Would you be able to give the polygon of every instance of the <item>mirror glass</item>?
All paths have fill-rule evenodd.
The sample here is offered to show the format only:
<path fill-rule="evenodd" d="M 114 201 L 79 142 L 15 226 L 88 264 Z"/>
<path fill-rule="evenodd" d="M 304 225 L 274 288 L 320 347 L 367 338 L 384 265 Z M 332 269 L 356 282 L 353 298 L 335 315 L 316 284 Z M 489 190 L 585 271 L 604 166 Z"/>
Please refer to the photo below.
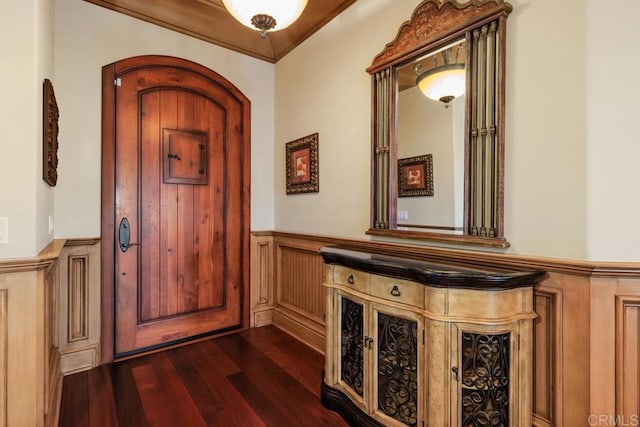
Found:
<path fill-rule="evenodd" d="M 398 164 L 397 229 L 425 230 L 456 234 L 463 234 L 465 135 L 464 137 L 466 69 L 466 42 L 462 39 L 397 67 L 396 139 Z M 450 87 L 442 89 L 437 93 L 425 89 L 429 79 L 434 76 L 442 77 L 443 73 L 451 73 Z M 418 188 L 425 186 L 427 191 L 411 191 L 413 187 Z"/>

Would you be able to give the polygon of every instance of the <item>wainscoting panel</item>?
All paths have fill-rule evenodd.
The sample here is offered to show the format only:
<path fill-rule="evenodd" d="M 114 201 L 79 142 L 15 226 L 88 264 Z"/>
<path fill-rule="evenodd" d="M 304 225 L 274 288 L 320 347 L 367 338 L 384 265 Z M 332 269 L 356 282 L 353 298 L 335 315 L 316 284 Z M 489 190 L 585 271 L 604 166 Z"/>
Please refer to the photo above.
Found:
<path fill-rule="evenodd" d="M 8 292 L 5 288 L 0 291 L 0 427 L 8 427 L 7 414 L 7 407 L 8 395 L 7 386 L 8 368 L 7 363 L 8 341 L 8 315 L 7 296 Z"/>
<path fill-rule="evenodd" d="M 89 338 L 89 255 L 81 255 L 79 256 L 68 256 L 68 322 L 67 326 L 68 342 L 73 342 Z"/>
<path fill-rule="evenodd" d="M 45 324 L 46 326 L 44 332 L 45 336 L 46 364 L 48 368 L 45 373 L 45 412 L 47 415 L 47 423 L 56 421 L 49 419 L 52 413 L 57 416 L 58 411 L 57 408 L 62 389 L 62 379 L 60 363 L 59 340 L 59 325 L 60 305 L 59 298 L 60 292 L 59 269 L 59 261 L 57 260 L 47 268 L 43 270 L 44 278 L 45 303 L 44 306 Z"/>
<path fill-rule="evenodd" d="M 320 247 L 324 246 L 324 242 L 311 242 L 300 239 L 282 238 L 276 237 L 274 241 L 276 248 L 276 297 L 274 311 L 274 323 L 283 329 L 299 337 L 309 345 L 324 353 L 324 339 L 325 335 L 324 314 L 325 295 L 322 280 L 324 269 L 323 261 L 318 252 Z"/>
<path fill-rule="evenodd" d="M 100 354 L 100 245 L 98 239 L 77 239 L 67 240 L 60 258 L 60 342 L 61 370 L 65 375 L 90 369 L 98 365 Z"/>
<path fill-rule="evenodd" d="M 640 340 L 640 276 L 623 275 L 613 276 L 607 270 L 591 278 L 591 346 L 590 357 L 591 369 L 590 373 L 591 383 L 591 416 L 607 419 L 610 425 L 638 425 L 640 418 L 639 396 L 640 358 L 639 344 Z"/>
<path fill-rule="evenodd" d="M 324 265 L 316 250 L 309 250 L 302 248 L 286 246 L 279 242 L 278 253 L 280 264 L 278 287 L 278 304 L 308 317 L 313 321 L 322 323 L 324 311 L 324 296 L 323 287 L 317 286 L 318 282 L 322 283 Z"/>
<path fill-rule="evenodd" d="M 633 416 L 636 424 L 640 421 L 640 396 L 639 384 L 640 374 L 640 296 L 616 296 L 616 352 L 617 356 L 616 365 L 616 413 L 621 415 L 628 425 L 633 425 Z"/>
<path fill-rule="evenodd" d="M 532 407 L 533 413 L 533 426 L 554 426 L 557 418 L 555 408 L 559 405 L 557 394 L 562 389 L 556 373 L 561 366 L 561 361 L 558 357 L 561 346 L 561 321 L 562 291 L 551 288 L 539 287 L 534 293 L 534 307 L 538 316 L 534 322 L 534 354 L 533 403 Z"/>
<path fill-rule="evenodd" d="M 0 260 L 0 426 L 33 426 L 37 427 L 57 425 L 62 383 L 58 348 L 59 282 L 59 256 L 65 241 L 54 241 L 49 245 L 36 257 L 26 259 Z"/>
<path fill-rule="evenodd" d="M 251 304 L 250 327 L 256 327 L 264 326 L 273 323 L 274 268 L 274 251 L 273 236 L 269 233 L 265 235 L 257 234 L 251 234 L 251 283 L 250 287 L 251 299 Z"/>

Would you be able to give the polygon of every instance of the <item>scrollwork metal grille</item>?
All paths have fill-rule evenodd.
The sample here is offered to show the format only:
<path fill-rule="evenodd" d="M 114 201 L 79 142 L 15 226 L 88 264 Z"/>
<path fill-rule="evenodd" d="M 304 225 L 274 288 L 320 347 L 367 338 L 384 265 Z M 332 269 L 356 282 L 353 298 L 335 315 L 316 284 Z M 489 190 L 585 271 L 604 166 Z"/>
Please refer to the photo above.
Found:
<path fill-rule="evenodd" d="M 509 369 L 510 333 L 495 335 L 482 335 L 464 332 L 462 338 L 462 427 L 509 426 Z"/>
<path fill-rule="evenodd" d="M 348 299 L 343 297 L 341 303 L 341 380 L 352 388 L 359 396 L 363 396 L 363 372 L 364 368 L 363 361 L 363 306 Z"/>
<path fill-rule="evenodd" d="M 410 426 L 417 425 L 417 357 L 418 353 L 417 344 L 417 322 L 379 312 L 378 317 L 378 406 L 387 415 Z"/>

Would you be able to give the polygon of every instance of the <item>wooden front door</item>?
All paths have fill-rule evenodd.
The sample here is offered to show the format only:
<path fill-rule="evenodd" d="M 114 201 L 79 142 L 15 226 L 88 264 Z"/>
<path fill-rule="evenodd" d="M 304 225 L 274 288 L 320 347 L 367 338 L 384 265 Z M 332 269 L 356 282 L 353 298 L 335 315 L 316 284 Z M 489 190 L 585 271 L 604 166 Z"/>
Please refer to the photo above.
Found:
<path fill-rule="evenodd" d="M 103 71 L 103 93 L 111 83 L 113 96 L 113 139 L 103 141 L 112 152 L 103 154 L 103 197 L 104 238 L 114 244 L 103 249 L 113 253 L 112 264 L 103 264 L 104 269 L 113 269 L 115 324 L 115 355 L 125 355 L 203 335 L 243 327 L 243 303 L 248 296 L 249 170 L 249 103 L 241 93 L 222 77 L 203 67 L 177 58 L 150 56 L 127 59 L 107 66 Z"/>

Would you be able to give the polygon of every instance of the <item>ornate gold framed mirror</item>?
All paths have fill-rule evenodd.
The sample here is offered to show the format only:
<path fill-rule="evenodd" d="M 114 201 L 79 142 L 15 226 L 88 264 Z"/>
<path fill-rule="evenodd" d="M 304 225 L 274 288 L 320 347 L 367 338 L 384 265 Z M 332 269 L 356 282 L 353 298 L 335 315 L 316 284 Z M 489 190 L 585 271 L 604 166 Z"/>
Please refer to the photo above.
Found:
<path fill-rule="evenodd" d="M 513 7 L 502 0 L 473 0 L 463 3 L 453 0 L 425 0 L 415 9 L 410 20 L 402 24 L 396 36 L 374 59 L 367 71 L 372 76 L 372 178 L 371 225 L 366 234 L 508 248 L 503 225 L 506 20 Z M 417 159 L 430 158 L 431 165 L 424 167 Z M 427 185 L 431 185 L 430 191 L 423 191 Z"/>

